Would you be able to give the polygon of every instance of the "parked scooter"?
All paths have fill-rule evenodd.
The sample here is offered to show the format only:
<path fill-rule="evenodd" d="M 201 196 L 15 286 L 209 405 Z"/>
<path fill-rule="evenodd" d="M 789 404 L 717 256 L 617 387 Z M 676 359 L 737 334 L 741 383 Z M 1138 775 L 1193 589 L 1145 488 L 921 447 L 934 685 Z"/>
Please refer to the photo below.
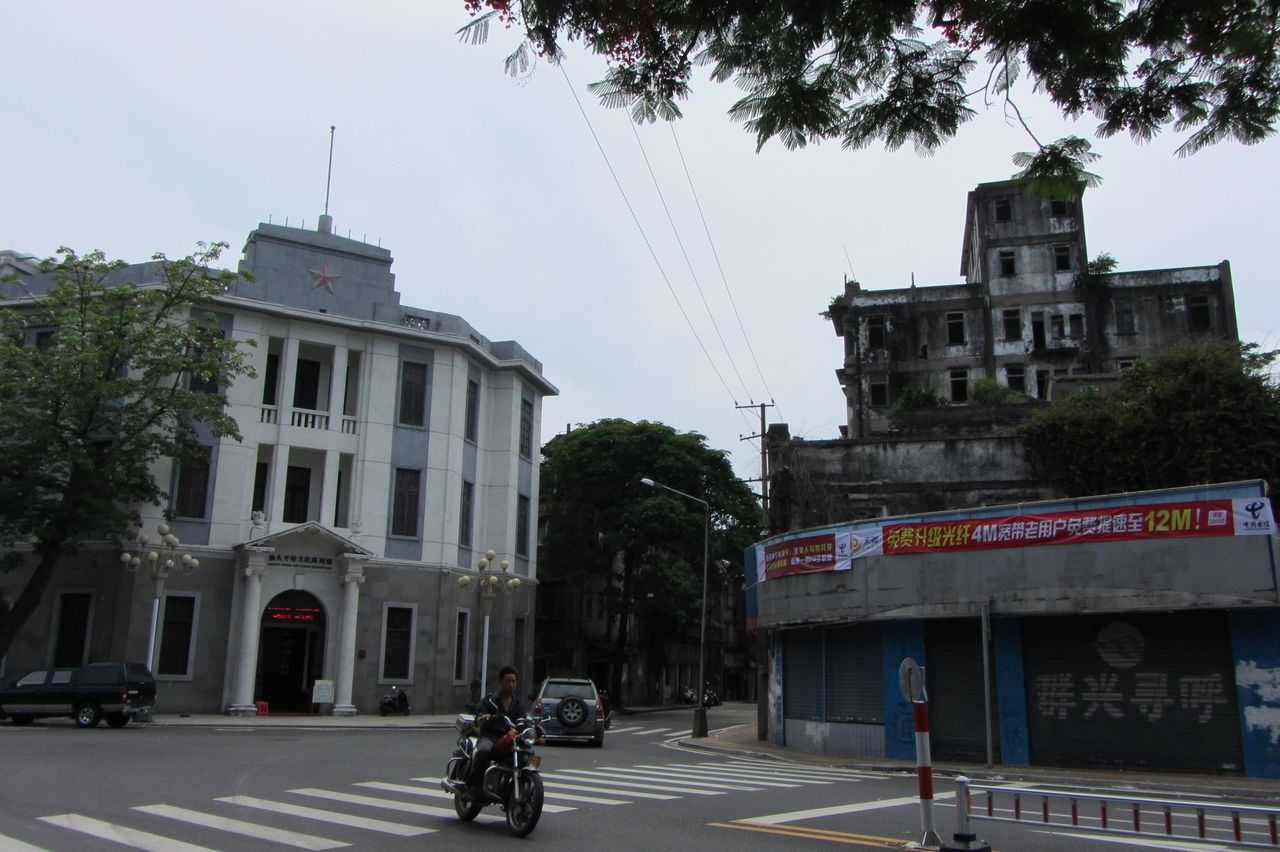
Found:
<path fill-rule="evenodd" d="M 392 685 L 387 693 L 382 696 L 379 702 L 379 711 L 381 716 L 388 716 L 395 712 L 406 716 L 410 714 L 411 707 L 408 695 L 399 685 Z"/>
<path fill-rule="evenodd" d="M 492 751 L 492 763 L 485 770 L 480 791 L 475 791 L 467 784 L 479 734 L 474 715 L 464 713 L 457 716 L 455 723 L 459 733 L 456 749 L 448 762 L 446 776 L 440 780 L 444 790 L 453 794 L 456 814 L 463 821 L 473 820 L 482 808 L 490 804 L 499 804 L 505 812 L 508 828 L 513 837 L 527 836 L 535 828 L 543 809 L 543 784 L 539 771 L 540 757 L 534 753 L 534 746 L 544 735 L 540 726 L 527 718 L 517 720 L 505 736 L 496 743 Z"/>

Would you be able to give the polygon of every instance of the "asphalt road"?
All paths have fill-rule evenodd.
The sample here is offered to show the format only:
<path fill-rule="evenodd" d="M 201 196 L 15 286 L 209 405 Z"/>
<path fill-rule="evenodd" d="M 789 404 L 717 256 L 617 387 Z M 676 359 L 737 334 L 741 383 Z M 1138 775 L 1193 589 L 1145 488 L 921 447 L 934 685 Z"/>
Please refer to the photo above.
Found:
<path fill-rule="evenodd" d="M 453 747 L 453 732 L 398 728 L 378 730 L 135 726 L 81 730 L 59 721 L 20 727 L 0 724 L 0 850 L 215 849 L 482 850 L 519 842 L 555 850 L 750 850 L 864 848 L 905 848 L 923 837 L 914 773 L 879 773 L 683 748 L 670 741 L 691 722 L 681 710 L 620 718 L 599 750 L 580 743 L 541 748 L 548 805 L 536 830 L 525 841 L 509 838 L 499 808 L 489 807 L 475 824 L 459 823 L 437 780 Z M 1123 837 L 1103 839 L 1024 824 L 981 823 L 976 830 L 997 850 L 1114 850 Z M 950 840 L 956 818 L 948 783 L 933 806 L 940 836 Z M 712 710 L 711 728 L 754 723 L 754 707 L 738 706 Z"/>

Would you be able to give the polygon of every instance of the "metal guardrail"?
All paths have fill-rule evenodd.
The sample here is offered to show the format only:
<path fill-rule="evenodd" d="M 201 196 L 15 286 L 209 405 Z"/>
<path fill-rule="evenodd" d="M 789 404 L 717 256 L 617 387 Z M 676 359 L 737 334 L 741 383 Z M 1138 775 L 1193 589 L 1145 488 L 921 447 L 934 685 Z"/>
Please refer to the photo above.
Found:
<path fill-rule="evenodd" d="M 1180 799 L 973 783 L 964 777 L 956 778 L 960 831 L 968 835 L 968 819 L 1023 823 L 1039 823 L 1046 826 L 1145 837 L 1235 844 L 1244 847 L 1280 849 L 1277 827 L 1280 808 L 1215 802 L 1206 800 Z M 973 800 L 975 792 L 985 800 L 975 809 Z"/>

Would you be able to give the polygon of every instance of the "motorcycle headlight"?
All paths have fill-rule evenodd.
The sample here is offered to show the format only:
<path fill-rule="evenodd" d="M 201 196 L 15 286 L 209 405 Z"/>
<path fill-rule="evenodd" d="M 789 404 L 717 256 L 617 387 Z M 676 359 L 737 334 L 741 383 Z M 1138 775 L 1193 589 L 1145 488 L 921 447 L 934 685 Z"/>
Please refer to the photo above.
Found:
<path fill-rule="evenodd" d="M 532 745 L 536 743 L 538 738 L 538 729 L 535 727 L 529 727 L 520 734 L 519 736 L 522 742 L 527 745 Z"/>

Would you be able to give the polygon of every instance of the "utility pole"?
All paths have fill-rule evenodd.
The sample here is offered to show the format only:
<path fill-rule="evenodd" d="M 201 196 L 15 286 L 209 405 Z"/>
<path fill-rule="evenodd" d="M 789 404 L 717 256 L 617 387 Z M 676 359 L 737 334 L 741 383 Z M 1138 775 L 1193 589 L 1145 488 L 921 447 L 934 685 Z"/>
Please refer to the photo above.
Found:
<path fill-rule="evenodd" d="M 769 528 L 769 490 L 768 463 L 766 439 L 766 416 L 765 409 L 775 406 L 771 403 L 761 403 L 748 405 L 736 405 L 735 409 L 759 409 L 760 425 L 758 435 L 740 436 L 740 440 L 750 440 L 756 438 L 761 439 L 761 475 L 760 479 L 762 504 L 761 527 L 762 531 Z M 756 481 L 748 478 L 747 482 Z"/>

